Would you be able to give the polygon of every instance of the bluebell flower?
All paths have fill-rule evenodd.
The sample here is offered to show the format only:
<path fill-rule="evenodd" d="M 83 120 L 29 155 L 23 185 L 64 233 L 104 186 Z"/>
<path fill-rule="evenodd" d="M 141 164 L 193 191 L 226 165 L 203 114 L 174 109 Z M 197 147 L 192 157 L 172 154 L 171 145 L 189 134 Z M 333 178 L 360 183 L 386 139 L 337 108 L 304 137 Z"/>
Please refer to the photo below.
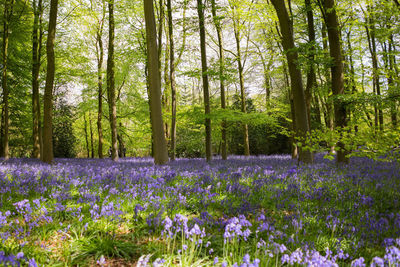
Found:
<path fill-rule="evenodd" d="M 364 267 L 366 266 L 365 261 L 366 260 L 362 257 L 361 257 L 357 259 L 352 262 L 351 265 L 353 267 Z"/>

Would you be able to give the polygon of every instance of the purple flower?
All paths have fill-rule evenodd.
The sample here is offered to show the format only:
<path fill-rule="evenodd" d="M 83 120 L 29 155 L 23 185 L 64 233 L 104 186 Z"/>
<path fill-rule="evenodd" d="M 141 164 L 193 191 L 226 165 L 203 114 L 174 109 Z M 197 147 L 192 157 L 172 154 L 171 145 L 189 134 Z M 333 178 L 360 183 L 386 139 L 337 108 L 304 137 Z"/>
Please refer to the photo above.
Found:
<path fill-rule="evenodd" d="M 372 267 L 384 267 L 384 263 L 385 263 L 384 259 L 383 259 L 379 257 L 375 257 L 372 259 L 371 266 Z"/>
<path fill-rule="evenodd" d="M 100 266 L 104 266 L 106 263 L 106 261 L 103 255 L 102 255 L 99 260 L 98 259 L 96 263 L 100 265 Z"/>
<path fill-rule="evenodd" d="M 22 259 L 24 257 L 24 253 L 23 252 L 19 252 L 18 254 L 17 252 L 16 258 L 18 259 Z"/>
<path fill-rule="evenodd" d="M 29 258 L 28 265 L 30 267 L 38 267 L 38 266 L 34 258 L 30 259 Z"/>
<path fill-rule="evenodd" d="M 249 254 L 245 254 L 243 258 L 243 262 L 247 264 L 250 264 L 250 255 Z"/>
<path fill-rule="evenodd" d="M 364 267 L 366 266 L 365 261 L 363 257 L 361 257 L 357 259 L 352 262 L 351 265 L 353 267 Z"/>
<path fill-rule="evenodd" d="M 215 266 L 218 262 L 218 258 L 217 255 L 214 259 L 213 263 Z"/>

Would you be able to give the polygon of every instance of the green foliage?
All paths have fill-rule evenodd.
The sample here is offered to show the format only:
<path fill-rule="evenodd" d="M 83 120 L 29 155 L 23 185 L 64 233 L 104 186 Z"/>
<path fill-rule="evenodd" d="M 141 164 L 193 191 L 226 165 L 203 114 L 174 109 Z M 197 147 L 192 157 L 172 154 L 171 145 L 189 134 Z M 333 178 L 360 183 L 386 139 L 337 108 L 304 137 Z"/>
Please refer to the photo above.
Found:
<path fill-rule="evenodd" d="M 55 105 L 53 121 L 53 148 L 54 156 L 58 158 L 72 158 L 76 157 L 75 146 L 76 142 L 76 138 L 73 132 L 73 123 L 75 119 L 75 115 L 73 112 L 74 107 L 66 103 L 64 99 L 59 99 Z"/>

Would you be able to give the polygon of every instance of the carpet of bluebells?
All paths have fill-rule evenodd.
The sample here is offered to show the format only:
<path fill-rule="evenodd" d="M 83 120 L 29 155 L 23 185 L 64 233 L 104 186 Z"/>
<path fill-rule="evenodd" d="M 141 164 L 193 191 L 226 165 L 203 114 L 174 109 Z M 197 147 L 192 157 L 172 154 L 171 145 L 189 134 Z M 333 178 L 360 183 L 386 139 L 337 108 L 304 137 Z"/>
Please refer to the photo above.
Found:
<path fill-rule="evenodd" d="M 50 166 L 31 159 L 12 159 L 0 164 L 0 265 L 11 266 L 258 266 L 400 266 L 400 166 L 394 162 L 380 162 L 354 157 L 349 165 L 339 166 L 318 154 L 314 165 L 299 165 L 287 156 L 232 157 L 225 161 L 217 159 L 208 164 L 202 159 L 181 159 L 164 166 L 154 166 L 151 159 L 122 159 L 116 163 L 108 159 L 58 159 Z"/>

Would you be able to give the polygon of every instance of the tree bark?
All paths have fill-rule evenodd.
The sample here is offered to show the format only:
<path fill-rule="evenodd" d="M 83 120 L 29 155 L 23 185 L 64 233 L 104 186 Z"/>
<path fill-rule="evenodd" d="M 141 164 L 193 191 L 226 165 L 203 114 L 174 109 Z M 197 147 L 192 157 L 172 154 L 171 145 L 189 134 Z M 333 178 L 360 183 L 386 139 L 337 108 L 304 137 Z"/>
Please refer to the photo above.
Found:
<path fill-rule="evenodd" d="M 350 79 L 349 89 L 351 90 L 349 90 L 352 94 L 356 94 L 357 93 L 355 77 L 355 71 L 353 57 L 353 49 L 351 43 L 351 32 L 350 29 L 347 33 L 347 43 L 349 54 L 349 58 L 348 56 L 350 68 L 350 74 L 349 81 Z M 349 109 L 349 119 L 351 116 L 351 112 L 353 112 L 353 108 L 351 109 Z M 355 125 L 354 128 L 355 132 L 359 131 L 358 130 L 358 125 Z"/>
<path fill-rule="evenodd" d="M 370 13 L 372 13 L 371 7 L 367 7 L 369 13 L 368 18 L 366 16 L 367 23 L 366 28 L 368 43 L 369 50 L 371 55 L 373 70 L 373 83 L 374 93 L 379 97 L 381 96 L 381 92 L 379 74 L 378 58 L 376 48 L 376 42 L 375 31 L 376 33 L 374 15 Z M 381 130 L 383 130 L 383 114 L 380 104 L 374 104 L 375 114 L 375 126 Z"/>
<path fill-rule="evenodd" d="M 159 71 L 159 60 L 158 56 L 156 27 L 154 15 L 154 8 L 152 0 L 144 0 L 144 9 L 146 29 L 146 40 L 148 60 L 148 77 L 150 101 L 152 131 L 154 139 L 154 163 L 160 165 L 168 162 L 168 153 L 163 125 L 161 101 L 161 81 Z"/>
<path fill-rule="evenodd" d="M 116 104 L 115 89 L 115 85 L 114 68 L 115 70 L 114 61 L 114 39 L 115 35 L 114 30 L 115 26 L 114 21 L 114 1 L 110 1 L 108 4 L 109 10 L 109 43 L 108 48 L 107 71 L 107 90 L 108 94 L 109 114 L 111 133 L 112 142 L 111 143 L 111 156 L 113 161 L 118 161 L 118 154 L 117 131 L 117 115 Z"/>
<path fill-rule="evenodd" d="M 339 24 L 335 6 L 334 0 L 321 0 L 322 4 L 325 22 L 327 28 L 330 52 L 330 55 L 333 60 L 331 68 L 332 90 L 333 94 L 336 98 L 334 102 L 335 125 L 341 132 L 347 125 L 347 116 L 345 103 L 338 98 L 337 97 L 344 94 L 344 71 L 343 58 L 340 39 Z M 343 142 L 339 141 L 337 144 L 338 148 L 337 155 L 337 163 L 347 163 L 348 161 L 347 155 L 348 153 Z"/>
<path fill-rule="evenodd" d="M 210 114 L 210 105 L 209 88 L 209 84 L 207 70 L 208 72 L 207 62 L 206 47 L 204 17 L 204 8 L 202 0 L 197 0 L 197 9 L 199 21 L 200 40 L 201 56 L 202 72 L 203 86 L 205 113 L 206 118 L 205 121 L 206 149 L 206 160 L 209 162 L 212 158 L 212 153 L 211 132 L 211 119 L 209 118 Z"/>
<path fill-rule="evenodd" d="M 282 35 L 282 45 L 286 55 L 291 83 L 291 89 L 293 96 L 294 109 L 296 116 L 295 122 L 296 124 L 296 134 L 298 138 L 305 139 L 306 135 L 310 131 L 309 126 L 306 104 L 301 72 L 297 66 L 298 56 L 294 42 L 293 31 L 288 12 L 285 5 L 285 2 L 280 0 L 271 0 L 272 3 L 277 13 Z M 299 161 L 306 163 L 312 163 L 313 159 L 312 152 L 299 148 Z"/>
<path fill-rule="evenodd" d="M 54 48 L 57 18 L 58 0 L 51 0 L 50 7 L 50 11 L 48 31 L 48 35 L 46 47 L 47 55 L 47 69 L 45 90 L 44 97 L 44 115 L 43 138 L 43 156 L 42 160 L 46 163 L 51 164 L 54 158 L 53 151 L 53 137 L 52 126 L 53 92 L 54 85 L 55 67 L 55 59 Z"/>
<path fill-rule="evenodd" d="M 224 73 L 225 56 L 224 55 L 223 45 L 222 32 L 220 20 L 217 16 L 216 11 L 217 13 L 217 8 L 215 2 L 215 0 L 211 0 L 212 10 L 212 14 L 214 23 L 217 33 L 218 40 L 219 56 L 219 76 L 220 84 L 221 104 L 221 108 L 226 110 L 225 82 Z M 226 125 L 226 121 L 227 120 L 223 119 L 221 125 L 221 137 L 222 141 L 221 146 L 221 155 L 223 160 L 227 160 L 227 148 Z"/>
<path fill-rule="evenodd" d="M 308 56 L 308 66 L 307 79 L 305 93 L 305 98 L 307 107 L 307 111 L 309 124 L 311 130 L 311 102 L 313 93 L 313 89 L 316 88 L 316 80 L 315 63 L 316 47 L 315 49 L 316 41 L 314 23 L 313 11 L 312 6 L 310 0 L 305 0 L 305 4 L 307 15 L 308 34 L 309 40 L 310 48 Z"/>
<path fill-rule="evenodd" d="M 161 82 L 162 65 L 161 61 L 162 55 L 162 45 L 163 29 L 165 18 L 164 4 L 164 0 L 159 0 L 159 9 L 160 11 L 158 19 L 158 31 L 157 36 L 158 40 L 157 45 L 158 43 L 158 50 L 159 68 L 159 72 L 160 80 Z"/>
<path fill-rule="evenodd" d="M 170 132 L 171 142 L 170 146 L 171 148 L 171 160 L 175 160 L 176 148 L 176 93 L 175 70 L 175 55 L 173 35 L 173 24 L 172 11 L 171 0 L 167 0 L 168 23 L 170 48 L 170 75 L 171 97 L 171 128 Z"/>
<path fill-rule="evenodd" d="M 239 75 L 240 92 L 241 100 L 241 110 L 243 113 L 247 113 L 246 106 L 246 95 L 244 85 L 243 67 L 241 58 L 240 39 L 240 35 L 238 22 L 235 17 L 234 19 L 233 17 L 234 31 L 235 39 L 236 43 L 237 55 L 236 61 L 237 60 Z M 248 129 L 248 125 L 247 123 L 243 123 L 242 128 L 243 126 L 243 132 L 244 144 L 243 142 L 244 149 L 244 153 L 245 157 L 250 155 L 249 140 Z"/>
<path fill-rule="evenodd" d="M 86 144 L 87 158 L 91 157 L 90 156 L 89 140 L 88 135 L 87 124 L 86 113 L 84 113 L 84 126 L 85 138 Z"/>
<path fill-rule="evenodd" d="M 119 147 L 119 154 L 120 158 L 124 158 L 126 155 L 125 143 L 124 143 L 122 135 L 121 136 L 122 131 L 121 130 L 117 131 L 119 132 L 118 137 L 117 135 Z M 122 123 L 119 124 L 120 129 L 122 129 Z"/>
<path fill-rule="evenodd" d="M 32 105 L 33 127 L 33 148 L 32 157 L 39 159 L 40 157 L 40 146 L 41 148 L 40 139 L 40 104 L 39 83 L 40 59 L 40 44 L 39 46 L 41 32 L 40 31 L 40 26 L 41 22 L 40 19 L 42 12 L 42 0 L 39 0 L 38 6 L 36 4 L 36 0 L 34 0 L 32 4 L 34 16 L 34 22 L 32 36 Z"/>
<path fill-rule="evenodd" d="M 394 85 L 395 87 L 393 75 L 395 72 L 394 65 L 395 67 L 395 53 L 393 52 L 396 52 L 392 43 L 393 41 L 393 35 L 391 35 L 389 39 L 389 57 L 388 55 L 389 67 L 388 71 L 389 73 L 388 77 L 389 95 L 394 99 L 391 99 L 391 120 L 393 128 L 396 129 L 398 124 L 397 113 L 397 107 L 396 98 L 394 95 Z"/>
<path fill-rule="evenodd" d="M 103 33 L 104 23 L 106 8 L 104 0 L 102 3 L 103 12 L 101 21 L 99 23 L 99 27 L 96 33 L 96 42 L 97 64 L 98 94 L 97 98 L 98 102 L 97 127 L 98 131 L 98 154 L 99 158 L 104 158 L 103 151 L 103 130 L 102 126 L 103 106 L 103 72 L 102 72 L 104 57 L 104 50 L 102 37 Z"/>
<path fill-rule="evenodd" d="M 170 60 L 170 49 L 169 38 L 169 34 L 166 33 L 166 43 L 165 47 L 164 66 L 164 88 L 162 96 L 162 106 L 166 113 L 170 113 L 170 96 L 171 86 L 169 62 Z M 170 121 L 166 120 L 164 122 L 165 136 L 167 143 L 167 148 L 170 138 L 170 129 L 169 122 Z M 168 27 L 168 23 L 165 30 L 167 33 Z"/>
<path fill-rule="evenodd" d="M 13 11 L 14 0 L 5 0 L 4 5 L 3 30 L 3 45 L 2 49 L 3 59 L 2 83 L 3 91 L 3 102 L 4 118 L 2 122 L 4 123 L 3 127 L 3 149 L 2 153 L 6 161 L 9 157 L 9 123 L 10 125 L 9 118 L 9 90 L 7 82 L 7 72 L 8 56 L 9 34 L 10 34 L 9 29 L 9 25 Z"/>
<path fill-rule="evenodd" d="M 93 130 L 91 117 L 91 112 L 89 112 L 89 123 L 88 121 L 89 125 L 90 138 L 91 152 L 91 158 L 94 158 L 95 155 L 94 150 L 94 141 Z"/>

